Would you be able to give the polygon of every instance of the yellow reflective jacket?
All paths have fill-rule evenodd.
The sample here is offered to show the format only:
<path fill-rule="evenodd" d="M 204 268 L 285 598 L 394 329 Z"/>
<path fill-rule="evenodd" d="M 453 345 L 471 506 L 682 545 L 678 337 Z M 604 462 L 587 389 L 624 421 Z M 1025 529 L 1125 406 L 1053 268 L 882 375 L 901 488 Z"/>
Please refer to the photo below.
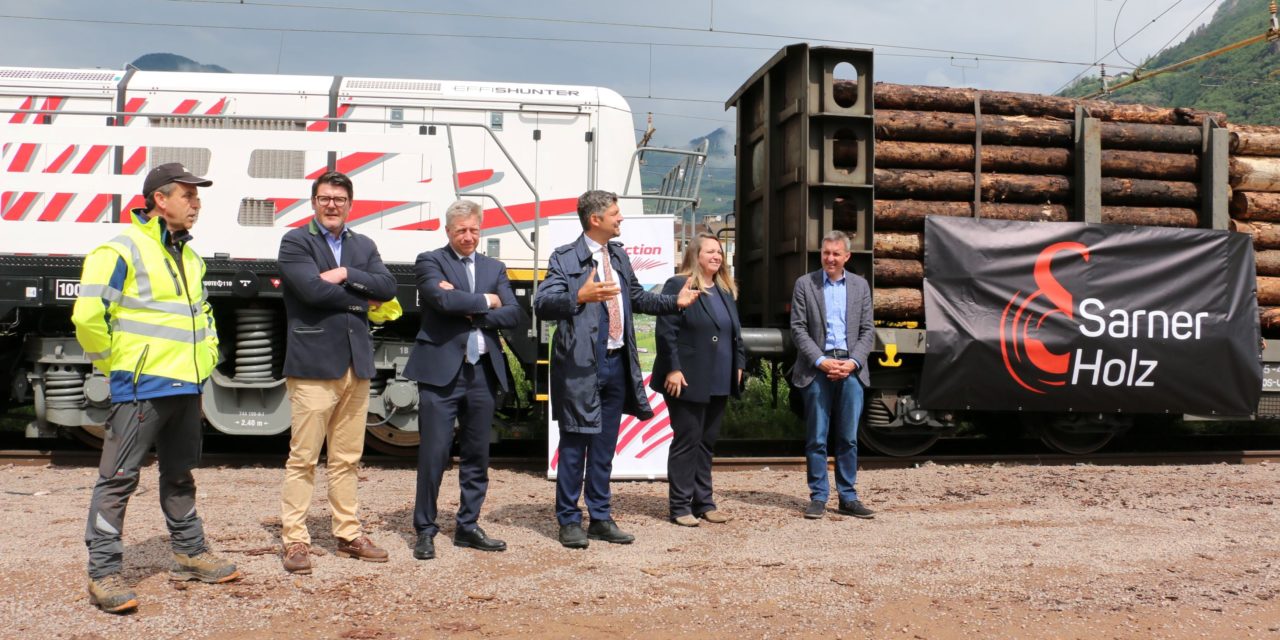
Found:
<path fill-rule="evenodd" d="M 142 209 L 134 209 L 132 224 L 119 236 L 95 249 L 84 261 L 79 294 L 71 314 L 78 342 L 98 370 L 109 376 L 113 401 L 120 402 L 200 392 L 200 386 L 218 362 L 218 340 L 213 316 L 203 285 L 205 263 L 187 244 L 189 234 L 176 245 L 181 250 L 181 263 L 164 245 L 169 234 L 159 216 L 149 219 Z"/>

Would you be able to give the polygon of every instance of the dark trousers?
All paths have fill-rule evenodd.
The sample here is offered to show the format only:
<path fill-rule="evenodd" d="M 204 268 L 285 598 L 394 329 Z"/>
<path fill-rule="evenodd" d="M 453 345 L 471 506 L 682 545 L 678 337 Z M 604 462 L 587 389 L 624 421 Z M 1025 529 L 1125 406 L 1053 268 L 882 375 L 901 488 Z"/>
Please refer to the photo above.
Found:
<path fill-rule="evenodd" d="M 664 394 L 673 433 L 673 438 L 668 458 L 669 507 L 671 517 L 693 514 L 700 514 L 717 509 L 713 497 L 711 470 L 712 459 L 728 396 L 710 396 L 708 403 L 689 402 Z"/>
<path fill-rule="evenodd" d="M 600 401 L 601 431 L 595 434 L 568 433 L 561 430 L 558 448 L 558 464 L 556 490 L 556 517 L 561 525 L 581 522 L 582 516 L 578 506 L 579 497 L 583 492 L 585 478 L 585 500 L 591 520 L 610 520 L 611 505 L 610 480 L 627 383 L 627 361 L 620 351 L 601 359 L 598 372 Z"/>
<path fill-rule="evenodd" d="M 485 356 L 477 365 L 463 363 L 458 374 L 448 386 L 434 386 L 420 383 L 419 427 L 420 437 L 414 519 L 416 532 L 433 536 L 438 533 L 437 516 L 437 503 L 441 482 L 453 441 L 455 418 L 458 424 L 460 501 L 456 517 L 457 531 L 469 531 L 475 528 L 487 492 L 491 425 L 495 407 L 494 393 L 497 383 L 496 376 Z"/>
<path fill-rule="evenodd" d="M 88 571 L 91 578 L 98 579 L 121 571 L 123 556 L 122 531 L 128 501 L 138 485 L 140 466 L 151 447 L 155 445 L 158 461 L 160 503 L 171 538 L 171 548 L 176 553 L 197 555 L 206 549 L 202 523 L 196 512 L 196 487 L 192 470 L 199 462 L 202 444 L 200 396 L 194 393 L 139 401 L 113 404 L 108 418 L 106 435 L 100 460 L 99 477 L 93 489 L 85 536 L 89 554 Z"/>

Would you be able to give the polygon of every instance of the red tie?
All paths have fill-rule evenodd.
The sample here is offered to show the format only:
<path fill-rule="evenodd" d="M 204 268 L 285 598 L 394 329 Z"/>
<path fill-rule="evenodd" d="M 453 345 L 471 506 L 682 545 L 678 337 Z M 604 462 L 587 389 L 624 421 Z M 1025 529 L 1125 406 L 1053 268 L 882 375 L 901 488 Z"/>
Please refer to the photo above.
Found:
<path fill-rule="evenodd" d="M 608 299 L 606 303 L 609 319 L 609 339 L 615 341 L 622 340 L 623 326 L 618 299 L 615 296 Z M 610 282 L 614 281 L 611 265 L 606 245 L 601 251 L 603 272 L 604 275 L 603 282 Z"/>

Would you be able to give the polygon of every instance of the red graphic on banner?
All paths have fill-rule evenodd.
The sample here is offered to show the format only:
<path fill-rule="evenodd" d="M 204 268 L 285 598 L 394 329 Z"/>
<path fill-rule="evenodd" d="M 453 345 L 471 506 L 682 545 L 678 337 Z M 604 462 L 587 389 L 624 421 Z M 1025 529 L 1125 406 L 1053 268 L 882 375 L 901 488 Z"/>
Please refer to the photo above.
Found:
<path fill-rule="evenodd" d="M 636 459 L 644 459 L 663 444 L 671 440 L 674 434 L 670 427 L 670 419 L 665 400 L 659 393 L 650 391 L 647 396 L 654 414 L 652 418 L 643 421 L 633 416 L 624 416 L 620 425 L 615 452 L 615 456 L 629 455 Z M 549 467 L 553 470 L 558 469 L 558 450 L 552 453 Z M 651 375 L 646 375 L 643 380 L 643 385 L 647 390 Z M 626 453 L 629 448 L 639 450 L 630 454 Z"/>
<path fill-rule="evenodd" d="M 1036 259 L 1033 274 L 1038 289 L 1020 300 L 1023 291 L 1016 291 L 1003 310 L 1000 330 L 1001 352 L 1006 370 L 1015 382 L 1024 388 L 1038 394 L 1047 393 L 1043 385 L 1058 387 L 1065 385 L 1070 365 L 1070 354 L 1052 352 L 1039 337 L 1044 331 L 1046 336 L 1061 330 L 1062 322 L 1070 322 L 1074 328 L 1074 296 L 1052 275 L 1052 261 L 1059 253 L 1070 252 L 1080 255 L 1087 263 L 1090 252 L 1085 245 L 1075 242 L 1059 242 L 1046 247 Z"/>

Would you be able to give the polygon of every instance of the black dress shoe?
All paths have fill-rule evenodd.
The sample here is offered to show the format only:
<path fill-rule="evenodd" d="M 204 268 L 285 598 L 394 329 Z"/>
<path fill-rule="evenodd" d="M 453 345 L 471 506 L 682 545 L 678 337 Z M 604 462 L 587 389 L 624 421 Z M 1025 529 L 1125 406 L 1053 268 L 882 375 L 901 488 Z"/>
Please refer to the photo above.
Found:
<path fill-rule="evenodd" d="M 826 509 L 826 503 L 823 501 L 811 500 L 805 510 L 804 515 L 805 519 L 819 519 L 824 516 Z"/>
<path fill-rule="evenodd" d="M 842 514 L 864 519 L 873 519 L 875 512 L 865 507 L 860 500 L 854 500 L 852 501 L 840 501 L 838 507 L 837 511 Z"/>
<path fill-rule="evenodd" d="M 427 560 L 435 558 L 435 552 L 433 536 L 425 533 L 419 533 L 413 550 L 413 557 L 419 560 Z"/>
<path fill-rule="evenodd" d="M 588 538 L 618 544 L 630 544 L 635 540 L 635 536 L 621 531 L 613 520 L 592 520 L 587 530 L 587 534 Z"/>
<path fill-rule="evenodd" d="M 558 537 L 559 541 L 564 547 L 577 549 L 589 547 L 589 540 L 580 523 L 569 523 L 560 526 Z"/>
<path fill-rule="evenodd" d="M 481 528 L 477 527 L 469 531 L 457 531 L 453 540 L 454 545 L 460 547 L 467 547 L 484 551 L 504 551 L 508 547 L 504 541 L 487 537 L 484 531 Z"/>

